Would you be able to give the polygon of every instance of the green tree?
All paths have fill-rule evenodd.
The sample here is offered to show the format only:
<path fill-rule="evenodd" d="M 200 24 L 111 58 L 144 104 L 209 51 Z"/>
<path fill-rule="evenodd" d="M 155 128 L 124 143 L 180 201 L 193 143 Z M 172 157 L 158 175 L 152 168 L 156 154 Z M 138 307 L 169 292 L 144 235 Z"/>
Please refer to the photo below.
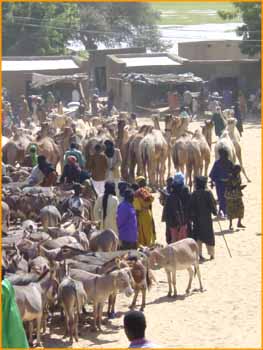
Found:
<path fill-rule="evenodd" d="M 109 2 L 107 3 L 80 3 L 80 22 L 81 30 L 79 34 L 79 38 L 87 50 L 93 49 L 97 49 L 99 43 L 103 43 L 107 47 L 113 47 L 125 42 L 129 46 L 144 46 L 154 51 L 162 50 L 169 47 L 169 43 L 165 43 L 161 41 L 161 36 L 156 24 L 160 17 L 160 13 L 152 9 L 152 5 L 148 3 L 120 3 L 122 2 L 114 3 Z"/>
<path fill-rule="evenodd" d="M 3 53 L 3 55 L 52 55 L 65 53 L 67 45 L 69 40 L 80 40 L 88 51 L 96 49 L 101 42 L 107 47 L 113 47 L 121 43 L 125 43 L 129 46 L 144 46 L 153 50 L 160 50 L 169 46 L 161 41 L 161 37 L 156 24 L 159 18 L 159 13 L 152 9 L 151 5 L 147 3 L 98 3 L 94 2 L 88 3 L 44 3 L 31 2 L 11 3 L 2 3 Z"/>
<path fill-rule="evenodd" d="M 76 22 L 77 14 L 77 8 L 75 4 L 69 3 L 47 3 L 26 2 L 22 3 L 2 3 L 2 15 L 3 55 L 51 55 L 64 53 L 66 43 L 75 36 L 71 29 Z"/>
<path fill-rule="evenodd" d="M 240 45 L 241 52 L 250 56 L 253 56 L 261 51 L 261 2 L 233 2 L 235 9 L 233 12 L 221 11 L 218 12 L 220 16 L 224 19 L 232 19 L 241 16 L 242 20 L 244 24 L 237 29 L 237 34 L 242 37 L 242 41 Z"/>

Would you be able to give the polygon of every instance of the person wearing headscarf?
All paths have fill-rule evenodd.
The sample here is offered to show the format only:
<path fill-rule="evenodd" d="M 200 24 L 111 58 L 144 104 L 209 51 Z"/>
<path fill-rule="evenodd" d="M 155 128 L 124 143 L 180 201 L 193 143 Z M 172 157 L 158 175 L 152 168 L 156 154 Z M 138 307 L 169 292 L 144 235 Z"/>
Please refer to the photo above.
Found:
<path fill-rule="evenodd" d="M 95 220 L 100 222 L 100 229 L 102 230 L 106 229 L 110 229 L 114 231 L 118 236 L 118 231 L 117 227 L 116 218 L 117 209 L 119 204 L 119 201 L 116 195 L 115 187 L 115 183 L 107 181 L 105 184 L 104 194 L 99 196 L 96 200 L 94 208 L 94 216 Z"/>
<path fill-rule="evenodd" d="M 9 280 L 4 278 L 2 281 L 2 348 L 29 348 L 29 346 L 21 317 L 20 312 L 17 305 L 16 300 L 14 288 Z M 2 269 L 2 273 L 5 271 Z"/>
<path fill-rule="evenodd" d="M 226 197 L 226 210 L 227 216 L 229 220 L 229 228 L 232 232 L 233 228 L 232 223 L 233 219 L 238 219 L 237 226 L 239 228 L 246 228 L 241 222 L 244 216 L 244 204 L 242 198 L 242 190 L 247 186 L 241 184 L 241 177 L 240 175 L 241 169 L 240 165 L 234 165 L 232 172 L 229 178 L 226 182 L 225 199 Z"/>
<path fill-rule="evenodd" d="M 57 174 L 52 164 L 48 162 L 47 161 L 45 156 L 41 155 L 37 157 L 37 165 L 33 168 L 31 173 L 28 179 L 28 185 L 31 186 L 39 186 L 48 187 L 53 186 L 56 184 L 57 178 Z"/>
<path fill-rule="evenodd" d="M 129 183 L 125 181 L 120 181 L 118 184 L 118 196 L 119 202 L 122 202 L 124 199 L 124 194 L 126 190 L 130 187 Z"/>
<path fill-rule="evenodd" d="M 110 89 L 109 93 L 108 91 L 107 107 L 107 112 L 108 116 L 111 116 L 111 113 L 114 106 L 114 94 L 113 89 Z"/>
<path fill-rule="evenodd" d="M 31 145 L 30 148 L 30 154 L 32 166 L 33 167 L 37 165 L 37 157 L 38 159 L 37 150 L 37 146 L 35 145 Z"/>
<path fill-rule="evenodd" d="M 104 143 L 105 147 L 105 155 L 107 159 L 108 169 L 107 167 L 106 179 L 107 181 L 111 181 L 115 182 L 116 186 L 117 186 L 121 176 L 120 171 L 122 160 L 121 154 L 119 149 L 114 147 L 114 143 L 110 140 L 106 140 Z"/>
<path fill-rule="evenodd" d="M 46 102 L 47 106 L 48 113 L 49 112 L 50 112 L 54 106 L 55 104 L 55 98 L 52 92 L 50 90 L 47 94 Z"/>
<path fill-rule="evenodd" d="M 29 107 L 28 102 L 25 97 L 26 96 L 22 95 L 20 96 L 19 113 L 19 120 L 20 124 L 22 121 L 25 125 L 27 118 L 28 118 L 30 114 L 30 110 Z"/>
<path fill-rule="evenodd" d="M 69 208 L 74 214 L 75 215 L 84 217 L 84 203 L 81 197 L 80 197 L 82 189 L 80 183 L 75 183 L 73 186 L 74 193 L 72 197 L 70 199 L 69 197 L 68 204 Z"/>
<path fill-rule="evenodd" d="M 222 133 L 226 126 L 226 121 L 222 114 L 221 109 L 220 107 L 217 107 L 215 113 L 213 113 L 212 118 L 211 120 L 213 121 L 215 128 L 215 132 L 216 136 L 220 137 Z"/>
<path fill-rule="evenodd" d="M 145 246 L 149 246 L 155 242 L 156 238 L 155 229 L 152 211 L 152 205 L 154 198 L 146 186 L 146 179 L 141 176 L 136 178 L 136 181 L 139 187 L 139 189 L 135 192 L 133 205 L 135 209 L 137 214 L 138 226 L 138 241 L 139 245 Z"/>
<path fill-rule="evenodd" d="M 225 217 L 226 213 L 225 189 L 225 184 L 226 182 L 229 178 L 233 168 L 233 164 L 228 158 L 228 153 L 226 149 L 221 148 L 220 150 L 219 148 L 219 159 L 215 161 L 210 173 L 209 176 L 210 177 L 212 182 L 212 187 L 215 183 L 217 198 L 219 202 L 219 215 L 223 218 Z"/>
<path fill-rule="evenodd" d="M 99 95 L 93 94 L 91 101 L 91 112 L 92 116 L 98 116 L 99 109 L 98 105 L 99 101 L 98 96 Z"/>
<path fill-rule="evenodd" d="M 63 172 L 60 179 L 60 183 L 64 183 L 66 180 L 66 183 L 70 183 L 71 184 L 75 182 L 79 183 L 80 181 L 81 169 L 77 161 L 77 157 L 71 155 L 67 157 L 67 163 L 64 167 Z"/>
<path fill-rule="evenodd" d="M 166 182 L 166 187 L 162 190 L 160 190 L 160 199 L 159 197 L 160 203 L 163 207 L 162 218 L 162 222 L 165 222 L 166 214 L 165 209 L 166 211 L 166 202 L 168 197 L 171 193 L 173 189 L 173 177 L 169 177 Z M 168 228 L 166 223 L 166 240 L 167 244 L 170 244 L 171 242 L 171 236 Z"/>
<path fill-rule="evenodd" d="M 205 243 L 207 248 L 208 254 L 210 255 L 210 259 L 214 259 L 215 236 L 214 235 L 212 217 L 211 215 L 217 215 L 217 211 L 216 202 L 211 191 L 207 189 L 207 177 L 203 176 L 197 176 L 195 179 L 195 189 L 191 195 L 190 204 L 190 215 L 193 222 L 193 237 L 197 242 L 199 249 L 199 254 L 200 260 L 204 260 L 202 253 L 202 243 Z"/>
<path fill-rule="evenodd" d="M 33 144 L 34 145 L 31 145 L 29 149 L 29 153 L 27 154 L 26 155 L 23 164 L 23 166 L 29 167 L 33 168 L 34 167 L 38 164 L 37 161 L 38 157 L 37 152 L 37 146 Z"/>
<path fill-rule="evenodd" d="M 236 126 L 239 132 L 240 136 L 242 136 L 243 130 L 243 124 L 240 108 L 238 101 L 234 106 L 234 116 L 237 120 L 237 124 Z"/>
<path fill-rule="evenodd" d="M 165 220 L 167 227 L 167 240 L 171 243 L 175 242 L 187 237 L 190 232 L 190 225 L 189 208 L 190 196 L 189 189 L 184 184 L 185 178 L 183 173 L 179 172 L 175 174 L 171 188 L 171 192 L 167 199 L 165 203 L 164 211 L 164 215 L 163 219 Z"/>
<path fill-rule="evenodd" d="M 137 217 L 135 209 L 133 205 L 134 197 L 134 192 L 128 188 L 124 193 L 124 199 L 119 205 L 117 209 L 117 223 L 119 235 L 119 239 L 121 243 L 121 250 L 137 249 L 138 237 Z"/>
<path fill-rule="evenodd" d="M 106 179 L 107 172 L 108 166 L 107 158 L 103 152 L 102 148 L 100 144 L 95 145 L 95 154 L 89 157 L 87 164 L 87 168 L 88 170 L 91 174 L 92 179 L 92 183 L 98 196 L 100 196 L 104 191 L 104 187 Z"/>
<path fill-rule="evenodd" d="M 81 151 L 78 150 L 76 145 L 75 143 L 71 143 L 70 145 L 70 149 L 69 150 L 65 152 L 64 159 L 64 164 L 67 164 L 67 159 L 69 156 L 73 156 L 76 157 L 78 163 L 80 167 L 81 168 L 83 169 L 85 165 L 85 160 L 83 155 Z"/>

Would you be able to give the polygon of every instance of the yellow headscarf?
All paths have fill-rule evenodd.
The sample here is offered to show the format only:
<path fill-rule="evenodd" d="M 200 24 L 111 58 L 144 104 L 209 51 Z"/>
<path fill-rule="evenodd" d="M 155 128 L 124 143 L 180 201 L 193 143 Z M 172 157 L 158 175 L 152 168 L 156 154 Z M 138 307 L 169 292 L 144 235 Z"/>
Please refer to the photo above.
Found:
<path fill-rule="evenodd" d="M 138 183 L 142 181 L 146 181 L 145 177 L 141 176 L 137 176 L 139 177 L 136 177 L 135 181 L 137 182 L 135 183 Z"/>

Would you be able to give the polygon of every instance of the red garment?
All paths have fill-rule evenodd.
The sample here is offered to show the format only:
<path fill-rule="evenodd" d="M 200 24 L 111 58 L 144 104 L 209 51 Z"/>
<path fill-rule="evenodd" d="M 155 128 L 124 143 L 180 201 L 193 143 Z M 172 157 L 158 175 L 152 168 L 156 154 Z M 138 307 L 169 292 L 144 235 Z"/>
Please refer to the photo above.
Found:
<path fill-rule="evenodd" d="M 146 188 L 140 188 L 135 192 L 134 197 L 138 197 L 143 199 L 143 200 L 147 202 L 148 201 L 152 202 L 151 201 L 153 200 L 153 196 L 151 194 Z"/>
<path fill-rule="evenodd" d="M 174 228 L 170 228 L 171 239 L 171 243 L 173 243 L 183 239 L 187 238 L 188 229 L 187 224 L 178 228 L 172 227 Z"/>

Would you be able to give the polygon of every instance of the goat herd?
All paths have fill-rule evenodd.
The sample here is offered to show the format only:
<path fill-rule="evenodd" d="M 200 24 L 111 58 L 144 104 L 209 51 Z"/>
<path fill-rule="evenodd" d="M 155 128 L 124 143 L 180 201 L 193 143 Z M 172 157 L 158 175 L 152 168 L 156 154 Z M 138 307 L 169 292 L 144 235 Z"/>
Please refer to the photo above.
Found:
<path fill-rule="evenodd" d="M 54 120 L 49 123 L 43 123 L 41 131 L 36 126 L 37 136 L 33 134 L 34 125 L 31 130 L 16 129 L 4 140 L 3 151 L 6 173 L 3 177 L 2 204 L 2 222 L 3 226 L 2 249 L 2 261 L 6 276 L 14 286 L 18 306 L 29 336 L 29 343 L 33 345 L 33 334 L 36 326 L 37 345 L 41 344 L 40 332 L 42 327 L 45 334 L 48 319 L 52 330 L 52 316 L 60 311 L 65 320 L 65 334 L 78 342 L 79 324 L 79 316 L 87 313 L 86 308 L 88 304 L 93 304 L 92 330 L 100 330 L 104 305 L 108 301 L 108 318 L 114 318 L 117 293 L 124 293 L 128 298 L 135 292 L 130 308 L 134 310 L 139 292 L 142 293 L 141 311 L 146 307 L 146 293 L 155 280 L 152 270 L 158 268 L 165 268 L 169 286 L 168 296 L 176 296 L 176 271 L 187 269 L 190 277 L 186 292 L 190 292 L 193 275 L 197 274 L 201 291 L 203 290 L 199 265 L 198 247 L 195 241 L 189 238 L 166 246 L 143 247 L 137 251 L 118 251 L 118 237 L 110 230 L 99 231 L 93 219 L 93 208 L 96 198 L 93 188 L 88 180 L 83 191 L 83 199 L 85 206 L 85 218 L 79 218 L 68 212 L 68 200 L 72 193 L 70 187 L 30 187 L 20 186 L 29 174 L 29 169 L 22 164 L 27 150 L 31 142 L 38 144 L 38 154 L 44 153 L 48 160 L 57 165 L 74 136 L 82 147 L 87 158 L 96 143 L 110 137 L 121 150 L 123 160 L 121 169 L 123 178 L 132 179 L 137 165 L 137 174 L 144 173 L 148 176 L 150 185 L 157 187 L 164 185 L 165 165 L 168 158 L 168 170 L 170 174 L 172 158 L 176 169 L 187 173 L 190 186 L 192 167 L 196 176 L 202 172 L 204 160 L 206 175 L 209 166 L 212 141 L 212 123 L 206 122 L 201 133 L 198 129 L 192 136 L 186 136 L 188 123 L 178 117 L 166 119 L 165 134 L 161 130 L 157 118 L 154 118 L 155 129 L 148 126 L 136 127 L 123 123 L 123 119 L 105 123 L 95 117 L 92 125 L 86 128 L 87 122 L 78 121 L 73 125 L 63 124 L 61 132 L 52 136 Z M 230 117 L 225 131 L 216 143 L 215 150 L 216 157 L 219 147 L 226 147 L 234 163 L 237 156 L 247 178 L 242 162 L 240 140 L 235 126 L 236 120 Z M 196 164 L 195 150 L 199 151 L 200 163 Z"/>

